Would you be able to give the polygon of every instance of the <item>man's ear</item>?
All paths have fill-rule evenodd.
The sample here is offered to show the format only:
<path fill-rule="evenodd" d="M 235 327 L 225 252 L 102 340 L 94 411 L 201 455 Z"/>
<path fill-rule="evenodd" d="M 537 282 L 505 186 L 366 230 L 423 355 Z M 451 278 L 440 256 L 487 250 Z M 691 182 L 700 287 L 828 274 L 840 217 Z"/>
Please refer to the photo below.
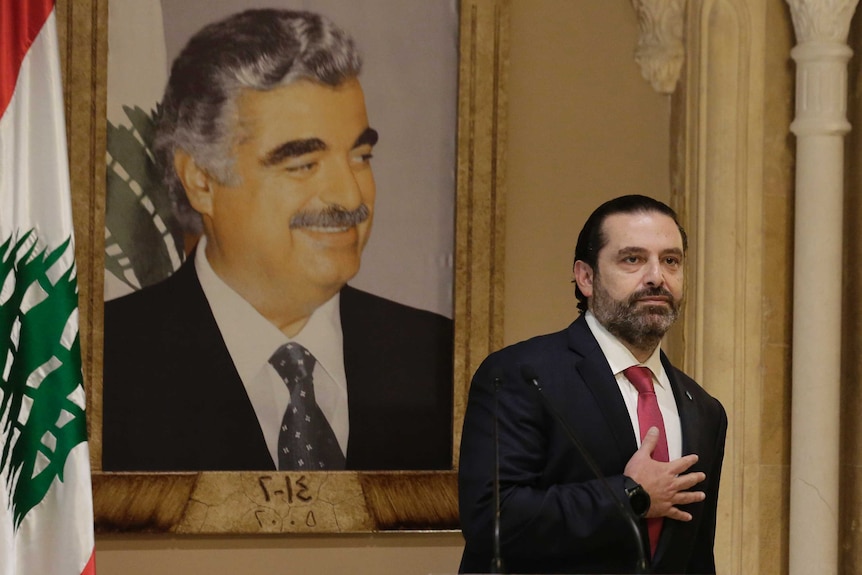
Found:
<path fill-rule="evenodd" d="M 593 285 L 594 273 L 592 267 L 588 264 L 581 260 L 575 261 L 573 270 L 574 280 L 581 292 L 586 297 L 591 297 L 593 293 Z"/>
<path fill-rule="evenodd" d="M 177 174 L 182 183 L 191 206 L 199 213 L 203 215 L 212 215 L 213 199 L 212 180 L 208 173 L 200 167 L 188 153 L 182 150 L 177 150 L 174 155 L 174 166 Z"/>

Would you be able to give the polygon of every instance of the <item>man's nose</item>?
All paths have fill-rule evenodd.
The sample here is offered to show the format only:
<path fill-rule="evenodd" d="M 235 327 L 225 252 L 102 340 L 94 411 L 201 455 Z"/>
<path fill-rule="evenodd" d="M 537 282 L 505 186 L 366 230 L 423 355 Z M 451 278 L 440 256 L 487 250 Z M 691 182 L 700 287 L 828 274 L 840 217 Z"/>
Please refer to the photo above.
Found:
<path fill-rule="evenodd" d="M 664 285 L 664 272 L 660 263 L 657 261 L 650 261 L 647 265 L 645 270 L 644 283 L 651 287 L 656 287 Z"/>
<path fill-rule="evenodd" d="M 335 163 L 328 172 L 321 197 L 324 202 L 330 205 L 338 205 L 349 210 L 357 209 L 363 202 L 362 188 L 358 176 L 348 161 Z"/>

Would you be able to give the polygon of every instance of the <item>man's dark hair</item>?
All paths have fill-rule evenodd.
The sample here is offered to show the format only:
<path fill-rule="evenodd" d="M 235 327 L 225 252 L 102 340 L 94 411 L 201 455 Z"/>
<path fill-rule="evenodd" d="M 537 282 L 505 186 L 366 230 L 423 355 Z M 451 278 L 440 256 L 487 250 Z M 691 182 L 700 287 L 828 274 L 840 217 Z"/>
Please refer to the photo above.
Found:
<path fill-rule="evenodd" d="M 181 149 L 188 153 L 202 169 L 223 184 L 236 185 L 231 149 L 237 120 L 236 99 L 243 89 L 268 90 L 305 79 L 333 87 L 359 75 L 362 65 L 361 58 L 351 37 L 329 20 L 315 13 L 272 9 L 255 9 L 241 12 L 205 27 L 194 35 L 173 63 L 169 81 L 158 111 L 154 149 L 155 161 L 177 217 L 185 229 L 195 232 L 201 231 L 200 216 L 192 208 L 174 168 L 175 151 Z"/>
<path fill-rule="evenodd" d="M 674 210 L 662 202 L 643 195 L 626 195 L 608 201 L 599 206 L 589 217 L 585 223 L 578 237 L 574 261 L 582 261 L 590 266 L 597 275 L 598 252 L 607 244 L 607 238 L 604 232 L 603 225 L 608 217 L 615 214 L 630 214 L 650 212 L 657 212 L 673 219 L 677 226 L 681 235 L 684 251 L 688 250 L 687 236 Z M 578 308 L 583 314 L 587 311 L 588 305 L 587 299 L 576 284 L 575 293 L 578 303 Z"/>

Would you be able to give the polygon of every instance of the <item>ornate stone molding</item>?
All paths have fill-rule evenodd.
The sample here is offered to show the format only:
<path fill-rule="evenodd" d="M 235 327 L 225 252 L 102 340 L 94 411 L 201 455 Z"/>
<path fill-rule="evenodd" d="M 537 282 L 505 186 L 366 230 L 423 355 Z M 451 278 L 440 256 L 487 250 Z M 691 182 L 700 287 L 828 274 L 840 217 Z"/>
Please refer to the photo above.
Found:
<path fill-rule="evenodd" d="M 642 75 L 658 93 L 671 94 L 675 89 L 681 72 L 685 51 L 683 41 L 684 17 L 686 0 L 631 0 L 638 16 L 640 33 L 634 59 L 640 66 Z"/>
<path fill-rule="evenodd" d="M 845 43 L 848 36 L 850 23 L 859 0 L 787 0 L 790 9 L 798 44 L 815 41 L 837 42 Z"/>

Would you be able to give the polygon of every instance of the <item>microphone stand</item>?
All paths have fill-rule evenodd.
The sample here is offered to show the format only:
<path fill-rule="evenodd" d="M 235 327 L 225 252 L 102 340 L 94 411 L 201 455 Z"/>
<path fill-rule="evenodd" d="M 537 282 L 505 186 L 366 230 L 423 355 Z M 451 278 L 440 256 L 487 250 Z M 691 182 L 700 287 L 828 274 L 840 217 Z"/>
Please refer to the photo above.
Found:
<path fill-rule="evenodd" d="M 499 447 L 499 419 L 498 396 L 502 378 L 500 373 L 494 373 L 494 437 L 495 459 L 494 492 L 494 521 L 493 544 L 493 555 L 490 568 L 490 574 L 501 574 L 505 573 L 501 552 L 501 516 L 500 493 L 500 470 Z"/>
<path fill-rule="evenodd" d="M 536 388 L 541 399 L 546 407 L 552 414 L 588 465 L 593 474 L 600 482 L 604 489 L 611 497 L 620 513 L 633 530 L 637 542 L 638 558 L 636 566 L 636 575 L 649 574 L 649 570 L 646 551 L 636 517 L 620 498 L 610 485 L 595 461 L 586 448 L 565 421 L 559 411 L 545 395 L 534 370 L 528 365 L 522 365 L 521 370 L 522 377 Z"/>

